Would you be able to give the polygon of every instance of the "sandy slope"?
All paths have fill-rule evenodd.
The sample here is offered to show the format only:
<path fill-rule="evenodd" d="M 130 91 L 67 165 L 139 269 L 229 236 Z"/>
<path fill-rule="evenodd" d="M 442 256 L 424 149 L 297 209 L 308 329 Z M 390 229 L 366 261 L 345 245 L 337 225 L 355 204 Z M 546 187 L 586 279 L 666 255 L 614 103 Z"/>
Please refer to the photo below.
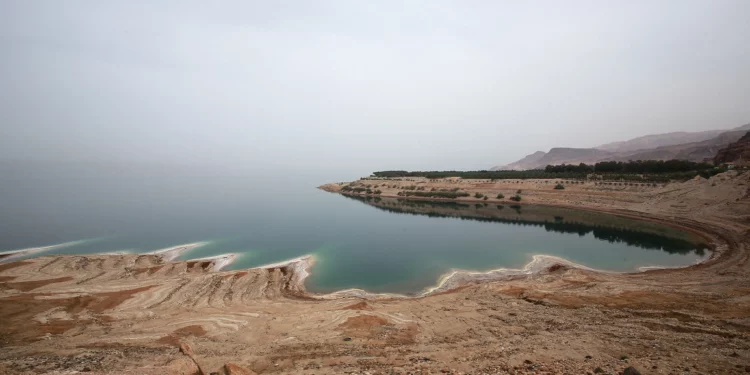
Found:
<path fill-rule="evenodd" d="M 386 184 L 382 194 L 395 196 L 400 185 L 424 183 L 428 188 L 457 187 L 495 197 L 499 191 L 509 197 L 521 188 L 524 202 L 571 206 L 672 223 L 711 238 L 717 247 L 716 255 L 706 263 L 685 269 L 622 275 L 558 266 L 547 267 L 539 273 L 492 281 L 460 280 L 451 290 L 416 299 L 354 297 L 342 294 L 329 299 L 308 295 L 298 283 L 305 267 L 299 262 L 271 265 L 267 268 L 224 272 L 212 272 L 216 260 L 169 262 L 159 255 L 104 255 L 43 257 L 0 265 L 0 370 L 9 373 L 64 373 L 87 370 L 98 373 L 164 374 L 198 373 L 223 372 L 223 365 L 229 361 L 259 373 L 493 373 L 537 373 L 582 374 L 599 368 L 605 373 L 616 373 L 632 365 L 645 374 L 698 373 L 726 374 L 750 372 L 750 265 L 748 261 L 750 212 L 750 173 L 739 176 L 732 172 L 712 178 L 656 187 L 569 184 L 564 191 L 553 190 L 552 181 L 493 182 L 358 181 L 363 184 Z M 180 343 L 191 345 L 191 358 L 177 350 Z M 336 192 L 342 186 L 334 184 L 321 187 Z"/>

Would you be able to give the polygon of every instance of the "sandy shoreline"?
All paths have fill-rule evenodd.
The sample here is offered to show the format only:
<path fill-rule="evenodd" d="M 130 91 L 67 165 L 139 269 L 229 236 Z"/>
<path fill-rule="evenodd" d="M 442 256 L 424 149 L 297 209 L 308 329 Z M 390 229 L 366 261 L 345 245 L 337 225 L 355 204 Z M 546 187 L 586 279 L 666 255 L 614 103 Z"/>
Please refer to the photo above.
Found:
<path fill-rule="evenodd" d="M 547 272 L 552 267 L 560 266 L 572 269 L 578 269 L 605 274 L 628 274 L 651 271 L 664 270 L 675 270 L 695 266 L 710 260 L 714 253 L 694 264 L 686 266 L 641 266 L 634 272 L 619 272 L 592 268 L 560 257 L 543 254 L 532 255 L 532 260 L 521 268 L 508 268 L 502 267 L 484 271 L 461 269 L 453 269 L 438 277 L 435 284 L 413 294 L 393 293 L 378 293 L 370 292 L 364 289 L 354 288 L 343 289 L 327 293 L 314 293 L 306 290 L 305 281 L 312 274 L 315 263 L 315 256 L 311 254 L 251 268 L 258 269 L 290 268 L 296 277 L 294 281 L 290 283 L 290 288 L 297 291 L 304 291 L 305 295 L 311 298 L 326 299 L 335 299 L 349 297 L 372 299 L 397 298 L 423 298 L 435 293 L 442 293 L 469 283 L 488 281 L 499 281 L 520 276 L 531 276 Z M 216 257 L 193 259 L 187 261 L 212 260 Z"/>
<path fill-rule="evenodd" d="M 0 263 L 12 261 L 20 258 L 42 253 L 56 249 L 63 248 L 86 242 L 91 240 L 79 240 L 39 247 L 27 248 L 0 252 Z M 165 261 L 172 261 L 181 256 L 186 252 L 191 250 L 208 244 L 208 242 L 198 242 L 185 244 L 143 253 L 145 254 L 157 254 L 164 258 Z M 122 255 L 130 252 L 126 250 L 96 253 L 98 255 Z"/>
<path fill-rule="evenodd" d="M 460 269 L 453 269 L 438 277 L 435 284 L 415 294 L 387 293 L 374 293 L 363 289 L 355 288 L 344 289 L 326 293 L 311 293 L 306 290 L 305 281 L 310 276 L 315 263 L 315 257 L 311 254 L 253 267 L 249 269 L 271 269 L 278 268 L 289 269 L 295 279 L 289 283 L 288 288 L 307 297 L 321 299 L 334 299 L 352 297 L 372 299 L 402 298 L 420 298 L 454 289 L 466 284 L 481 281 L 496 281 L 524 275 L 532 275 L 542 273 L 551 267 L 556 265 L 601 273 L 626 274 L 634 272 L 617 272 L 591 268 L 559 257 L 542 254 L 533 255 L 531 261 L 519 269 L 500 268 L 483 271 Z M 717 237 L 712 233 L 676 222 L 635 212 L 588 207 L 580 207 L 567 204 L 547 204 L 546 206 L 580 210 L 612 215 L 639 220 L 656 222 L 698 235 L 713 245 L 711 254 L 695 264 L 686 266 L 639 266 L 635 272 L 646 272 L 664 270 L 675 270 L 692 267 L 713 260 L 721 255 L 728 246 L 716 246 Z M 208 242 L 193 242 L 144 253 L 161 257 L 164 262 L 172 262 L 187 252 L 208 244 Z M 54 249 L 69 246 L 84 241 L 73 241 L 41 247 L 0 252 L 0 262 L 7 262 L 18 258 L 45 252 Z M 234 262 L 240 254 L 228 253 L 207 257 L 186 259 L 185 262 L 211 262 L 210 271 L 219 272 Z M 427 201 L 446 201 L 455 202 L 459 200 L 410 197 L 404 199 Z M 459 201 L 469 203 L 485 203 L 485 200 L 468 198 Z M 124 251 L 93 254 L 94 255 L 125 255 Z M 404 198 L 397 195 L 382 194 L 378 197 L 391 198 Z M 512 202 L 518 205 L 536 204 L 527 202 Z M 327 184 L 320 187 L 320 189 L 331 191 Z"/>
<path fill-rule="evenodd" d="M 152 254 L 159 255 L 167 261 L 172 261 L 180 257 L 186 252 L 205 245 L 209 242 L 195 242 L 171 247 L 150 252 L 147 254 Z"/>
<path fill-rule="evenodd" d="M 8 251 L 0 252 L 0 263 L 9 262 L 31 255 L 44 253 L 45 252 L 78 244 L 88 241 L 89 240 L 80 240 L 78 241 L 71 241 L 63 243 L 45 246 L 28 248 Z"/>
<path fill-rule="evenodd" d="M 327 293 L 311 293 L 306 290 L 305 281 L 312 273 L 316 262 L 314 254 L 306 254 L 297 257 L 263 265 L 251 267 L 251 269 L 289 268 L 295 276 L 294 281 L 290 283 L 290 288 L 312 298 L 329 299 L 352 297 L 375 299 L 390 298 L 421 298 L 431 294 L 444 292 L 470 282 L 500 280 L 521 275 L 530 275 L 543 272 L 548 268 L 556 264 L 571 268 L 575 268 L 603 273 L 620 273 L 625 274 L 633 272 L 617 272 L 591 268 L 560 257 L 543 254 L 532 255 L 532 260 L 521 268 L 517 269 L 503 267 L 484 271 L 465 269 L 453 269 L 438 277 L 435 284 L 413 294 L 391 293 L 373 293 L 364 289 L 354 288 L 343 289 Z M 164 262 L 173 262 L 190 250 L 206 245 L 208 242 L 194 242 L 143 253 L 143 255 L 156 255 L 161 257 Z M 185 259 L 186 262 L 211 262 L 211 271 L 218 272 L 235 262 L 240 255 L 233 252 L 206 257 Z M 0 262 L 7 261 L 78 243 L 82 241 L 75 241 L 61 244 L 3 252 L 0 252 Z M 708 261 L 719 255 L 725 246 L 713 247 L 720 251 L 711 251 L 711 255 L 692 265 L 684 266 L 639 266 L 635 272 L 642 272 L 660 270 L 672 270 L 694 266 Z M 671 222 L 657 221 L 681 230 L 691 231 L 709 241 L 713 241 L 709 234 Z M 606 211 L 588 208 L 589 211 L 643 220 L 650 220 L 642 216 L 634 216 L 627 213 Z M 128 251 L 114 251 L 116 252 L 95 253 L 90 255 L 126 255 Z M 570 206 L 556 205 L 562 208 L 576 208 Z M 4 254 L 7 258 L 3 259 Z"/>
<path fill-rule="evenodd" d="M 532 260 L 521 268 L 516 269 L 503 267 L 484 271 L 461 269 L 453 269 L 438 277 L 435 284 L 413 294 L 391 293 L 376 293 L 357 288 L 343 289 L 327 293 L 312 293 L 306 290 L 305 281 L 311 274 L 316 261 L 314 254 L 307 254 L 293 258 L 253 267 L 249 269 L 269 269 L 280 268 L 289 269 L 295 279 L 289 283 L 289 289 L 311 298 L 326 299 L 333 299 L 351 297 L 374 299 L 401 298 L 420 298 L 435 293 L 441 293 L 468 283 L 483 281 L 497 281 L 523 275 L 531 275 L 544 272 L 548 268 L 556 264 L 567 267 L 603 273 L 627 274 L 632 272 L 617 272 L 591 268 L 559 257 L 543 254 L 532 255 Z M 638 220 L 655 222 L 698 235 L 713 245 L 710 255 L 693 265 L 681 266 L 671 266 L 647 265 L 638 267 L 635 272 L 643 272 L 663 270 L 673 270 L 695 266 L 712 260 L 720 255 L 727 246 L 715 246 L 716 237 L 711 233 L 672 221 L 639 213 L 620 210 L 615 211 L 607 209 L 548 203 L 544 206 L 579 210 L 600 213 Z M 147 255 L 156 255 L 162 258 L 164 262 L 173 262 L 191 250 L 207 245 L 209 243 L 204 241 L 173 246 L 140 254 Z M 84 241 L 72 241 L 64 243 L 40 247 L 0 252 L 0 263 L 62 247 L 69 246 Z M 211 262 L 210 270 L 217 273 L 233 263 L 240 255 L 233 252 L 206 257 L 185 259 L 186 262 Z M 410 197 L 405 199 L 411 200 L 456 202 L 457 200 Z M 123 255 L 129 253 L 124 251 L 97 253 L 91 255 Z M 484 203 L 484 200 L 467 198 L 460 201 L 468 203 Z M 404 198 L 385 194 L 379 196 L 386 198 Z M 519 205 L 536 204 L 527 202 L 512 202 Z M 329 191 L 325 185 L 318 188 Z"/>

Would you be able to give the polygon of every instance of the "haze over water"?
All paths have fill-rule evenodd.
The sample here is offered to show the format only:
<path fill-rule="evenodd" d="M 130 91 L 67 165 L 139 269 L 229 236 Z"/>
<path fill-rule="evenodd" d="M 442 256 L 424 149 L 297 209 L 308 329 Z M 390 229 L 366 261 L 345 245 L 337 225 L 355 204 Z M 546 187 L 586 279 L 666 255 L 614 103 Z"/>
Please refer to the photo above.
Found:
<path fill-rule="evenodd" d="M 334 180 L 301 172 L 251 172 L 225 169 L 191 169 L 170 167 L 126 168 L 109 165 L 45 165 L 19 167 L 3 166 L 4 178 L 0 198 L 0 251 L 67 243 L 43 254 L 79 254 L 120 251 L 147 252 L 188 243 L 203 242 L 207 244 L 184 254 L 182 260 L 236 252 L 241 255 L 230 268 L 239 269 L 285 260 L 312 253 L 318 259 L 306 284 L 311 291 L 324 292 L 354 287 L 376 292 L 396 292 L 415 293 L 435 284 L 439 277 L 453 269 L 488 270 L 502 267 L 521 268 L 536 254 L 556 255 L 590 267 L 616 271 L 633 271 L 640 266 L 676 266 L 693 264 L 706 255 L 703 251 L 695 251 L 688 241 L 677 242 L 651 234 L 645 238 L 636 231 L 646 228 L 643 223 L 615 223 L 619 227 L 631 227 L 632 233 L 595 232 L 592 225 L 564 226 L 560 224 L 588 220 L 596 224 L 611 221 L 609 216 L 595 217 L 579 212 L 563 212 L 529 206 L 505 207 L 467 205 L 426 207 L 392 199 L 375 202 L 360 201 L 318 190 L 315 186 Z M 435 209 L 473 220 L 436 216 Z M 681 237 L 676 231 L 658 228 L 655 232 Z M 502 220 L 481 218 L 499 214 Z M 543 225 L 538 221 L 540 217 L 549 222 Z"/>

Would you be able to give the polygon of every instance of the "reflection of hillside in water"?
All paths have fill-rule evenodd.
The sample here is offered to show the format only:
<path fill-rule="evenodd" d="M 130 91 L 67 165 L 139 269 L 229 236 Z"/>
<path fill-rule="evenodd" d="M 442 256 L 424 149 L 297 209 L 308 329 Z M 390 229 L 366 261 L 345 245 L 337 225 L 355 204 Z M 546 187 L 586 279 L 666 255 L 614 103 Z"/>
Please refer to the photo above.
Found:
<path fill-rule="evenodd" d="M 610 215 L 552 207 L 524 205 L 498 205 L 482 203 L 467 204 L 458 202 L 414 200 L 365 196 L 345 195 L 347 197 L 368 204 L 381 210 L 393 213 L 426 216 L 434 218 L 449 218 L 516 225 L 543 227 L 546 231 L 570 234 L 577 234 L 581 236 L 592 234 L 595 238 L 613 243 L 621 243 L 646 249 L 662 250 L 672 254 L 686 254 L 694 252 L 702 257 L 709 247 L 698 238 L 688 233 L 662 225 Z"/>

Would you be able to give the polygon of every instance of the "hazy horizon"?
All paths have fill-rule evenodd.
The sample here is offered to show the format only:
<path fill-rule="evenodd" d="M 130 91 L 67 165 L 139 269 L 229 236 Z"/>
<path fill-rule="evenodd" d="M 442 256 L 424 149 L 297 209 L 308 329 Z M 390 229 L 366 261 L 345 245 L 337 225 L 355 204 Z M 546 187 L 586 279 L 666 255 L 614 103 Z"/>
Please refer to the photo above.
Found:
<path fill-rule="evenodd" d="M 551 147 L 591 147 L 650 134 L 735 128 L 750 122 L 750 44 L 749 1 L 597 2 L 425 2 L 364 4 L 341 1 L 303 2 L 225 2 L 219 5 L 188 1 L 155 3 L 146 2 L 8 1 L 0 3 L 0 46 L 4 52 L 0 70 L 0 162 L 27 161 L 240 166 L 252 169 L 294 169 L 325 172 L 327 176 L 365 175 L 375 170 L 487 169 Z"/>

